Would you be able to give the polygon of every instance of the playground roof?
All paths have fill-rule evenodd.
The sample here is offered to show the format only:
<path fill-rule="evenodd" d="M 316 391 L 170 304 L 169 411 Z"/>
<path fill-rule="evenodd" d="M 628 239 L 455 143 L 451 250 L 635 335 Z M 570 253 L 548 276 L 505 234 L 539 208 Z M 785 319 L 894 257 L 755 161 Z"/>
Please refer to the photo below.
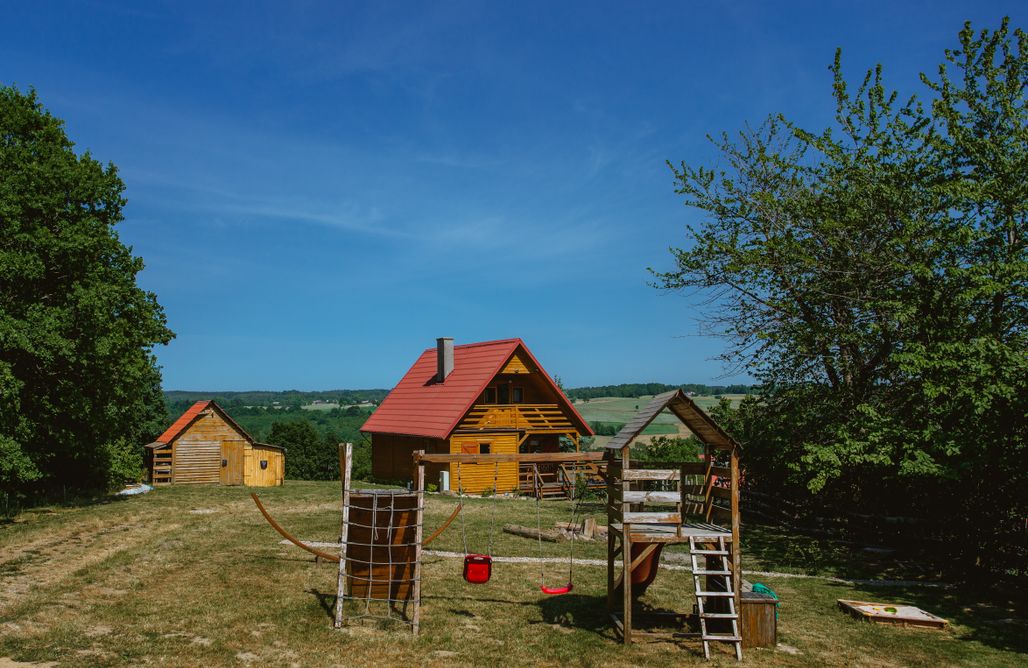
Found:
<path fill-rule="evenodd" d="M 610 449 L 620 449 L 628 446 L 653 420 L 665 407 L 673 413 L 703 442 L 719 449 L 730 450 L 741 447 L 726 432 L 680 389 L 671 391 L 655 396 L 647 406 L 641 410 L 604 446 Z"/>
<path fill-rule="evenodd" d="M 557 402 L 580 432 L 589 435 L 593 433 L 589 426 L 519 338 L 454 345 L 454 369 L 442 383 L 437 381 L 437 348 L 427 348 L 362 427 L 363 432 L 419 436 L 443 439 L 448 438 L 485 389 L 516 352 L 520 351 L 538 370 L 539 377 L 552 389 Z"/>

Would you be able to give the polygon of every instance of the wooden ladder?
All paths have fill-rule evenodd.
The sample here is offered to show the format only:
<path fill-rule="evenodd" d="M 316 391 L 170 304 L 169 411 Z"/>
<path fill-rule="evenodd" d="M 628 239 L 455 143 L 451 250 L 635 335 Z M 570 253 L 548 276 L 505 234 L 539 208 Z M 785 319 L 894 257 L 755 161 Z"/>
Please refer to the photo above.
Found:
<path fill-rule="evenodd" d="M 690 536 L 689 540 L 691 561 L 704 656 L 706 660 L 710 658 L 709 644 L 711 641 L 733 643 L 737 661 L 742 659 L 741 637 L 739 631 L 739 620 L 735 605 L 733 579 L 728 560 L 729 553 L 723 536 L 717 536 L 717 549 L 701 549 L 697 544 L 697 537 Z M 709 575 L 725 577 L 726 591 L 702 591 L 701 578 Z M 714 633 L 708 631 L 706 622 L 711 619 L 730 620 L 732 629 L 731 633 Z M 704 603 L 707 598 L 727 598 L 728 612 L 706 612 Z M 721 565 L 720 570 L 708 570 L 699 566 L 698 556 L 707 556 L 720 557 Z M 706 539 L 698 539 L 704 542 L 713 542 Z"/>

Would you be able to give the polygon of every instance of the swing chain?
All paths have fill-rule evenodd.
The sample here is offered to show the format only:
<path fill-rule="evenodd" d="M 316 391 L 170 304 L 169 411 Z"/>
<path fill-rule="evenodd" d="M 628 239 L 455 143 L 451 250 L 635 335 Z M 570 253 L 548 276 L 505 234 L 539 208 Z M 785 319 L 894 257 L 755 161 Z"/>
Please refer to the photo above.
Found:
<path fill-rule="evenodd" d="M 458 460 L 457 465 L 458 501 L 460 510 L 459 514 L 460 518 L 460 523 L 461 535 L 465 558 L 469 553 L 466 532 L 464 513 L 464 500 L 461 475 L 461 464 Z"/>
<path fill-rule="evenodd" d="M 493 553 L 493 540 L 496 529 L 497 522 L 490 522 L 490 529 L 487 535 L 487 555 L 491 557 Z M 498 493 L 498 472 L 499 462 L 494 462 L 494 476 L 493 499 L 494 506 L 496 504 Z"/>

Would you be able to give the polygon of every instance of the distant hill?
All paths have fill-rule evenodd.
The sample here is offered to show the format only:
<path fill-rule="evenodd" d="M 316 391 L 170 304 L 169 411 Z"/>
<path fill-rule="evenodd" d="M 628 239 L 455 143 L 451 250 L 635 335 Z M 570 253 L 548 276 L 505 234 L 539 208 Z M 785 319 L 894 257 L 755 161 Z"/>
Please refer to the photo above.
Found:
<path fill-rule="evenodd" d="M 356 404 L 365 402 L 380 403 L 388 393 L 389 389 L 366 389 L 350 390 L 341 389 L 322 391 L 301 391 L 297 390 L 271 391 L 164 391 L 166 404 L 176 405 L 189 404 L 199 400 L 214 399 L 223 407 L 244 406 L 298 406 L 321 402 Z"/>
<path fill-rule="evenodd" d="M 612 397 L 635 398 L 654 395 L 680 388 L 686 392 L 690 392 L 698 395 L 755 394 L 759 391 L 757 386 L 740 384 L 720 386 L 721 385 L 689 384 L 673 385 L 657 383 L 632 383 L 626 384 L 572 388 L 564 390 L 568 397 L 572 399 L 591 399 L 603 397 Z"/>
<path fill-rule="evenodd" d="M 390 391 L 390 389 L 372 389 L 309 391 L 290 390 L 280 391 L 187 391 L 173 390 L 164 392 L 166 404 L 177 406 L 188 405 L 199 400 L 214 399 L 224 407 L 253 406 L 301 406 L 317 403 L 341 403 L 346 405 L 370 402 L 378 405 Z M 751 394 L 758 392 L 756 386 L 739 384 L 721 386 L 717 385 L 693 384 L 672 385 L 659 383 L 628 383 L 626 384 L 569 388 L 564 390 L 570 399 L 590 399 L 602 397 L 634 398 L 653 395 L 679 388 L 698 395 Z"/>

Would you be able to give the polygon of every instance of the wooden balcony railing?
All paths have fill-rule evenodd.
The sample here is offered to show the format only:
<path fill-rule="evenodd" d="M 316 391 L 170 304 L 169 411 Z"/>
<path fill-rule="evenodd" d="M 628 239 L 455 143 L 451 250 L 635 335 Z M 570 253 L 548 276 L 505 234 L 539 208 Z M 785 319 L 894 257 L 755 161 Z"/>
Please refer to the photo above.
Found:
<path fill-rule="evenodd" d="M 474 406 L 458 427 L 458 431 L 482 431 L 494 429 L 508 429 L 563 432 L 574 430 L 574 426 L 568 418 L 560 409 L 557 404 L 499 404 L 493 405 L 479 404 Z"/>

